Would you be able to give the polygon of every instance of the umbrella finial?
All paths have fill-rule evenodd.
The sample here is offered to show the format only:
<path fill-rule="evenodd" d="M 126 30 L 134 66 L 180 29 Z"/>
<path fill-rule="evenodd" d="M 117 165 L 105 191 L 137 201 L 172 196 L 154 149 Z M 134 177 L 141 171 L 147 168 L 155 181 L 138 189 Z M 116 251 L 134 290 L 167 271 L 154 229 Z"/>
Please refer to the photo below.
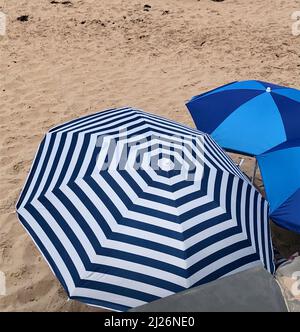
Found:
<path fill-rule="evenodd" d="M 160 167 L 162 170 L 167 171 L 172 171 L 170 170 L 174 169 L 174 165 L 175 166 L 173 162 L 169 159 L 167 158 L 163 158 L 158 161 L 159 168 Z"/>
<path fill-rule="evenodd" d="M 267 87 L 266 90 L 266 92 L 270 93 L 271 91 L 271 87 Z"/>

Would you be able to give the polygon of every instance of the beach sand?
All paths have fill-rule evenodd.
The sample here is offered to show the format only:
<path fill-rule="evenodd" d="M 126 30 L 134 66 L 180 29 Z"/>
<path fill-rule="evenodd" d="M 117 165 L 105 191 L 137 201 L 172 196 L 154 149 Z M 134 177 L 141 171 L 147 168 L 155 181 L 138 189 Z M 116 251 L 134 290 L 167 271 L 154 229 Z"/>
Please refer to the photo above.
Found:
<path fill-rule="evenodd" d="M 67 296 L 16 217 L 15 204 L 28 172 L 38 145 L 46 131 L 55 124 L 104 109 L 129 105 L 193 126 L 192 120 L 183 103 L 192 96 L 231 81 L 247 79 L 259 79 L 300 88 L 300 38 L 292 35 L 292 12 L 300 9 L 299 1 L 292 0 L 226 0 L 222 2 L 207 0 L 148 0 L 142 1 L 100 0 L 73 0 L 69 2 L 44 0 L 0 0 L 0 10 L 7 15 L 7 34 L 0 37 L 0 150 L 0 270 L 6 275 L 7 295 L 0 297 L 0 311 L 87 311 L 98 310 L 73 301 L 67 301 Z M 277 241 L 286 256 L 299 248 L 299 237 L 274 227 Z M 247 157 L 243 169 L 251 174 L 252 162 Z M 144 4 L 152 6 L 145 10 Z M 258 178 L 257 185 L 262 185 Z"/>

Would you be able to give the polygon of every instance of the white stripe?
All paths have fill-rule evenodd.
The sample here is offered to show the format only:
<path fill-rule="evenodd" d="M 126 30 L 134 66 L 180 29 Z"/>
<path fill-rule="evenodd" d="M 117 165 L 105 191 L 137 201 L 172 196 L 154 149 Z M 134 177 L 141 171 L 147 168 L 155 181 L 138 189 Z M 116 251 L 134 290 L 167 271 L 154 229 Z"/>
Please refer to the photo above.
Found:
<path fill-rule="evenodd" d="M 233 180 L 231 195 L 231 210 L 232 220 L 235 220 L 236 224 L 237 225 L 238 225 L 236 211 L 237 204 L 241 204 L 245 205 L 245 192 L 246 188 L 244 186 L 242 189 L 242 194 L 240 200 L 240 202 L 238 202 L 237 191 L 239 179 L 235 177 Z M 244 210 L 243 212 L 242 207 L 240 209 L 241 213 L 240 217 L 241 221 L 242 236 L 241 241 L 249 239 L 248 238 L 246 227 L 245 212 Z"/>
<path fill-rule="evenodd" d="M 257 217 L 257 236 L 259 251 L 259 255 L 262 261 L 263 259 L 262 237 L 263 235 L 261 231 L 261 224 L 262 222 L 260 213 L 261 211 L 260 203 L 261 203 L 260 197 L 258 197 L 256 209 Z"/>
<path fill-rule="evenodd" d="M 76 122 L 70 123 L 74 120 L 71 120 L 61 125 L 56 126 L 50 129 L 54 133 L 61 132 L 63 133 L 69 131 L 72 126 L 74 130 L 83 124 L 88 125 L 95 125 L 95 122 L 94 124 L 90 123 L 98 120 L 97 124 L 101 125 L 104 122 L 108 122 L 104 120 L 110 120 L 113 118 L 119 118 L 118 114 L 119 115 L 122 116 L 127 110 L 131 113 L 132 113 L 130 109 L 128 108 L 121 108 L 119 109 L 112 109 L 110 112 L 106 113 L 102 113 L 106 111 L 104 111 L 98 112 L 93 115 L 91 115 L 88 119 L 84 119 L 78 118 Z M 62 128 L 57 128 L 57 127 L 61 127 Z"/>
<path fill-rule="evenodd" d="M 223 222 L 215 225 L 208 228 L 204 230 L 199 233 L 197 233 L 185 241 L 187 248 L 188 248 L 210 237 L 218 234 L 224 231 L 234 227 L 236 226 L 236 222 L 232 220 L 226 220 Z M 212 246 L 208 246 L 200 251 L 200 252 L 194 255 L 189 258 L 192 262 L 189 262 L 190 265 L 192 265 L 198 260 L 200 260 L 204 258 L 206 254 L 206 250 L 207 251 L 209 252 L 207 254 L 218 251 Z M 215 242 L 213 245 L 221 246 L 222 248 L 222 242 L 225 240 L 220 240 L 219 242 Z M 231 237 L 227 239 L 235 240 L 233 239 L 235 238 Z M 197 256 L 195 255 L 199 255 L 199 257 Z M 238 236 L 240 237 L 239 233 Z M 239 241 L 241 240 L 240 238 Z"/>
<path fill-rule="evenodd" d="M 114 135 L 110 135 L 104 138 L 105 145 L 108 147 L 110 142 L 115 139 L 119 139 L 118 143 L 120 152 L 125 144 L 131 144 L 137 142 L 140 144 L 134 148 L 140 149 L 144 147 L 147 147 L 153 144 L 154 138 L 149 142 L 143 142 L 146 138 L 159 135 L 160 139 L 164 138 L 167 140 L 171 140 L 180 144 L 184 143 L 185 144 L 190 146 L 194 151 L 198 151 L 200 156 L 203 156 L 203 149 L 201 150 L 190 142 L 192 137 L 185 135 L 185 139 L 180 138 L 176 137 L 172 131 L 167 131 L 170 135 L 166 135 L 156 132 L 157 127 L 150 124 L 143 124 L 144 120 L 134 121 L 134 124 L 142 123 L 140 126 L 133 129 L 129 130 L 124 133 L 121 130 L 126 129 L 126 125 L 124 126 L 120 126 L 120 133 Z M 101 169 L 107 154 L 108 148 L 100 151 L 97 164 L 97 168 Z M 128 136 L 138 132 L 144 129 L 149 129 L 146 133 L 141 134 L 128 138 Z M 101 132 L 101 135 L 108 134 L 111 130 L 107 132 Z M 156 142 L 162 142 L 156 138 Z M 164 145 L 168 143 L 164 141 Z"/>
<path fill-rule="evenodd" d="M 272 241 L 270 235 L 269 228 L 268 211 L 268 207 L 266 202 L 264 202 L 264 212 L 263 210 L 264 218 L 264 232 L 265 242 L 265 246 L 266 262 L 265 262 L 267 270 L 270 271 L 271 271 L 271 265 L 269 253 L 269 244 L 273 242 L 270 241 Z"/>
<path fill-rule="evenodd" d="M 181 232 L 181 227 L 179 224 L 152 216 L 137 212 L 129 210 L 119 197 L 107 184 L 104 180 L 101 186 L 102 188 L 113 202 L 117 209 L 122 215 L 124 217 L 131 219 L 136 220 L 168 229 L 178 232 Z M 93 203 L 105 218 L 107 217 L 109 221 L 113 221 L 114 224 L 118 224 L 117 223 L 114 218 L 102 201 L 99 196 L 95 193 L 83 179 L 79 179 L 75 181 L 84 191 Z M 74 201 L 74 197 L 72 195 L 72 201 Z M 63 190 L 65 191 L 65 187 Z"/>
<path fill-rule="evenodd" d="M 69 291 L 75 288 L 74 282 L 72 277 L 63 260 L 57 251 L 51 240 L 50 240 L 46 234 L 36 221 L 26 209 L 22 207 L 19 211 L 20 215 L 25 219 L 39 239 L 43 244 L 58 268 L 64 280 Z M 49 262 L 46 260 L 49 265 L 50 266 Z M 51 269 L 53 272 L 52 266 Z M 30 235 L 29 231 L 28 232 Z"/>
<path fill-rule="evenodd" d="M 231 245 L 241 242 L 245 239 L 245 237 L 243 233 L 238 233 L 240 234 L 235 234 L 212 244 L 204 248 L 200 251 L 194 254 L 193 256 L 189 257 L 189 266 L 191 266 L 205 258 Z M 253 254 L 254 252 L 252 247 L 247 247 L 247 252 Z M 235 226 L 234 225 L 233 226 L 231 222 L 231 227 Z"/>
<path fill-rule="evenodd" d="M 222 277 L 222 278 L 225 277 L 241 272 L 246 270 L 251 269 L 258 266 L 262 266 L 262 264 L 260 260 L 256 260 L 258 261 L 254 261 L 239 267 L 238 268 L 231 271 L 223 276 Z"/>
<path fill-rule="evenodd" d="M 151 241 L 154 241 L 160 243 L 164 243 L 179 249 L 181 250 L 185 250 L 196 243 L 203 240 L 209 236 L 211 236 L 226 229 L 236 226 L 236 221 L 231 221 L 229 220 L 227 221 L 205 230 L 198 234 L 190 241 L 188 240 L 184 242 L 179 241 L 171 239 L 167 237 L 160 236 L 152 233 L 148 234 L 142 230 L 140 235 L 142 239 L 150 237 Z M 179 261 L 185 262 L 177 258 L 177 262 L 174 262 L 174 256 L 170 256 L 160 252 L 157 252 L 157 255 L 153 256 L 153 251 L 149 254 L 149 249 L 141 248 L 126 244 L 118 242 L 114 245 L 114 241 L 106 239 L 105 243 L 107 247 L 112 248 L 119 250 L 121 249 L 120 247 L 127 252 L 135 254 L 139 254 L 142 249 L 142 255 L 150 258 L 154 258 L 158 260 L 166 261 L 170 264 L 184 268 L 188 267 L 194 264 L 194 257 L 187 258 L 184 267 Z M 115 230 L 116 232 L 128 234 L 139 238 L 139 230 L 133 228 L 130 233 L 126 230 L 121 229 L 127 227 L 119 224 Z M 195 217 L 196 223 L 202 222 L 202 215 Z M 78 200 L 78 205 L 76 205 L 83 214 L 84 206 L 79 206 L 80 202 Z M 206 213 L 210 215 L 206 218 L 212 218 L 214 209 Z M 95 230 L 96 228 L 96 233 L 100 232 L 95 224 L 90 227 Z M 242 234 L 238 236 L 240 241 L 244 240 L 245 236 Z M 94 217 L 84 216 L 87 221 Z M 110 217 L 104 216 L 108 223 L 109 224 Z M 180 248 L 175 244 L 179 244 L 181 248 Z M 218 208 L 214 210 L 221 210 Z M 88 211 L 85 212 L 89 213 Z"/>
<path fill-rule="evenodd" d="M 52 166 L 55 158 L 57 154 L 57 152 L 61 138 L 61 134 L 57 134 L 59 135 L 56 135 L 54 143 L 49 159 L 48 159 L 46 167 L 41 180 L 32 201 L 35 201 L 40 195 L 42 191 L 43 190 L 47 180 L 48 180 L 50 171 L 52 170 Z"/>
<path fill-rule="evenodd" d="M 78 179 L 76 182 L 84 191 L 98 209 L 103 217 L 107 222 L 111 229 L 115 232 L 126 234 L 144 239 L 151 236 L 151 240 L 158 243 L 162 243 L 167 244 L 172 247 L 173 246 L 180 250 L 184 250 L 184 247 L 182 241 L 177 240 L 157 234 L 147 232 L 134 228 L 129 227 L 119 224 L 114 218 L 114 217 L 105 205 L 97 195 L 90 188 L 83 179 Z M 126 206 L 122 202 L 119 198 L 114 191 L 109 191 L 106 187 L 105 190 L 109 196 L 114 202 L 120 212 L 124 218 L 143 221 L 143 220 L 147 219 L 147 221 L 151 220 L 155 221 L 155 225 L 162 227 L 162 223 L 165 224 L 167 223 L 172 227 L 168 228 L 179 233 L 181 232 L 181 226 L 173 222 L 174 223 L 168 221 L 128 210 Z M 157 255 L 157 259 L 160 260 L 158 255 L 165 255 L 157 253 L 149 252 L 149 258 L 153 257 L 154 259 Z M 167 262 L 167 259 L 171 260 L 172 256 L 167 255 L 165 258 Z M 81 209 L 85 208 L 81 202 Z M 103 183 L 102 186 L 105 187 L 106 183 Z M 179 266 L 183 264 L 178 262 Z M 167 228 L 166 226 L 163 227 Z"/>
<path fill-rule="evenodd" d="M 245 239 L 249 238 L 248 237 L 247 233 L 246 218 L 246 213 L 248 213 L 249 212 L 245 210 L 246 206 L 246 195 L 248 184 L 244 182 L 243 181 L 242 188 L 240 202 L 237 202 L 237 204 L 240 204 L 240 210 L 241 226 L 243 231 L 245 235 Z"/>
<path fill-rule="evenodd" d="M 116 294 L 108 292 L 90 289 L 86 288 L 82 288 L 78 287 L 72 292 L 72 296 L 75 297 L 85 297 L 94 299 L 98 300 L 102 300 L 120 305 L 122 305 L 133 308 L 145 304 L 146 302 L 136 299 Z"/>
<path fill-rule="evenodd" d="M 60 240 L 63 245 L 65 249 L 68 253 L 72 260 L 81 279 L 86 280 L 101 281 L 109 283 L 114 285 L 115 278 L 119 278 L 119 283 L 126 285 L 127 288 L 132 289 L 141 290 L 146 293 L 153 294 L 159 296 L 167 296 L 171 294 L 170 292 L 161 288 L 140 282 L 136 282 L 126 278 L 115 277 L 105 274 L 94 271 L 87 271 L 76 249 L 68 237 L 63 230 L 49 212 L 39 203 L 32 204 L 40 213 L 47 222 L 53 231 Z M 77 236 L 79 240 L 84 240 L 85 245 L 89 246 L 89 242 L 85 237 L 80 229 L 80 227 L 76 227 L 76 221 L 69 226 L 77 230 L 81 236 Z M 97 256 L 98 264 L 105 264 L 105 259 L 100 256 Z M 105 241 L 110 242 L 110 239 Z M 52 198 L 55 199 L 54 194 Z M 100 257 L 102 259 L 99 261 Z M 109 279 L 112 277 L 112 280 Z"/>
<path fill-rule="evenodd" d="M 212 273 L 223 267 L 224 267 L 233 262 L 239 259 L 249 255 L 253 254 L 253 249 L 249 247 L 247 247 L 230 254 L 221 258 L 206 266 L 202 269 L 198 271 L 189 279 L 191 283 L 191 286 L 207 276 Z"/>
<path fill-rule="evenodd" d="M 177 128 L 179 134 L 185 133 L 189 135 L 204 135 L 197 130 L 191 128 L 180 124 L 171 120 L 162 118 L 163 117 L 156 116 L 152 114 L 144 112 L 138 109 L 132 108 L 125 109 L 117 109 L 114 114 L 107 116 L 103 115 L 105 114 L 97 113 L 102 116 L 96 124 L 91 124 L 87 122 L 85 124 L 80 130 L 85 132 L 91 127 L 97 124 L 102 127 L 103 123 L 104 116 L 109 121 L 113 119 L 117 118 L 116 114 L 120 114 L 123 115 L 127 112 L 129 115 L 134 114 L 141 118 L 147 119 L 149 121 L 155 124 L 159 124 L 161 126 L 165 128 L 169 128 L 173 135 Z M 110 124 L 113 126 L 115 123 Z"/>
<path fill-rule="evenodd" d="M 253 214 L 254 208 L 254 203 L 255 191 L 252 187 L 251 189 L 251 192 L 249 200 L 250 200 L 249 209 L 249 226 L 250 231 L 251 243 L 255 251 L 257 252 L 258 248 L 256 248 L 255 236 L 254 231 L 254 212 Z"/>
<path fill-rule="evenodd" d="M 26 194 L 26 195 L 23 200 L 22 204 L 19 209 L 24 206 L 27 202 L 35 185 L 36 185 L 37 177 L 38 179 L 44 160 L 45 156 L 47 152 L 50 139 L 50 135 L 48 135 L 45 137 L 45 141 L 42 153 L 37 167 L 31 182 Z"/>
<path fill-rule="evenodd" d="M 225 212 L 222 207 L 218 207 L 213 209 L 212 209 L 194 217 L 188 220 L 181 224 L 182 226 L 183 231 L 185 231 L 189 229 L 198 224 L 200 224 L 208 220 L 216 217 Z"/>
<path fill-rule="evenodd" d="M 71 159 L 67 165 L 67 170 L 61 182 L 61 186 L 66 185 L 70 180 L 74 171 L 75 167 L 78 162 L 81 151 L 83 149 L 84 137 L 85 139 L 84 135 L 79 134 L 78 137 L 77 142 L 72 155 Z M 79 175 L 78 173 L 77 178 Z"/>
<path fill-rule="evenodd" d="M 47 193 L 52 191 L 57 184 L 57 182 L 62 173 L 62 169 L 66 161 L 66 157 L 70 149 L 72 138 L 69 134 L 66 137 L 65 143 L 58 162 L 56 166 L 54 174 L 50 184 L 47 190 Z M 76 161 L 76 157 L 80 151 L 80 149 L 75 149 L 75 150 L 70 161 L 69 162 L 68 167 L 71 164 L 75 166 Z M 79 144 L 82 143 L 82 137 L 79 137 Z M 50 166 L 53 167 L 53 165 Z"/>
<path fill-rule="evenodd" d="M 153 150 L 150 152 L 144 154 L 143 156 L 143 160 L 141 166 L 143 170 L 147 171 L 148 174 L 154 181 L 166 184 L 170 186 L 174 185 L 180 182 L 189 180 L 188 179 L 189 164 L 176 152 L 161 148 L 157 149 Z M 159 175 L 155 172 L 151 166 L 151 158 L 159 154 L 162 153 L 166 156 L 173 156 L 179 163 L 180 161 L 181 166 L 179 175 L 169 178 Z M 134 172 L 134 165 L 129 165 L 130 168 L 132 166 Z M 135 155 L 137 151 L 138 153 L 138 150 L 136 150 Z M 179 171 L 179 169 L 176 170 Z"/>
<path fill-rule="evenodd" d="M 157 121 L 150 120 L 149 119 L 145 125 L 145 119 L 138 114 L 135 114 L 125 119 L 128 120 L 133 120 L 128 124 L 122 124 L 125 120 L 121 120 L 102 126 L 97 130 L 94 128 L 89 128 L 83 131 L 79 130 L 81 134 L 92 134 L 103 135 L 110 134 L 111 137 L 118 138 L 125 138 L 129 141 L 131 140 L 135 141 L 141 137 L 141 138 L 145 137 L 145 133 L 137 135 L 129 139 L 128 136 L 129 134 L 137 132 L 144 128 L 150 129 L 147 133 L 147 137 L 152 128 L 153 134 L 170 139 L 178 140 L 178 135 L 182 141 L 182 136 L 186 141 L 186 143 L 194 139 L 195 140 L 200 137 L 202 137 L 201 135 L 193 136 L 189 133 L 179 133 L 175 131 L 171 128 L 166 126 L 166 127 L 161 128 L 157 126 Z M 140 126 L 127 130 L 129 126 L 137 125 L 140 124 Z M 114 132 L 118 129 L 118 133 L 113 135 L 109 133 Z M 164 132 L 164 134 L 161 133 L 162 129 Z M 72 131 L 68 132 L 72 134 Z M 118 126 L 114 126 L 118 124 Z"/>

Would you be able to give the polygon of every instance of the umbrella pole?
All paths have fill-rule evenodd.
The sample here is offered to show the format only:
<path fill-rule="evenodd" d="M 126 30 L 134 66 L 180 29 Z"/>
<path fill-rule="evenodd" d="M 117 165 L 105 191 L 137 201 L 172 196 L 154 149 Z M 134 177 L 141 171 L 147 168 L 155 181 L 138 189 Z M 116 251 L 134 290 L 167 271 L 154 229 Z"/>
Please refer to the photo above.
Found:
<path fill-rule="evenodd" d="M 253 184 L 255 180 L 257 168 L 258 166 L 257 160 L 255 158 L 255 164 L 253 169 L 253 173 L 251 181 L 252 183 Z"/>

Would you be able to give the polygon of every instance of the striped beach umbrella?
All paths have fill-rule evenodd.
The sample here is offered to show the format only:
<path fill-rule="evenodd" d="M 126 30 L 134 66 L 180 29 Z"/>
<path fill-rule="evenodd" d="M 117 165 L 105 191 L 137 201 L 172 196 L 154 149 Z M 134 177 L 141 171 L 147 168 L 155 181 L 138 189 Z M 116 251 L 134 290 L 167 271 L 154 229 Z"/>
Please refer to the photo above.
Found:
<path fill-rule="evenodd" d="M 229 158 L 208 135 L 163 118 L 130 108 L 123 108 L 104 111 L 57 126 L 46 134 L 39 148 L 24 188 L 17 204 L 18 216 L 67 292 L 69 298 L 118 311 L 123 311 L 248 268 L 262 263 L 271 273 L 274 269 L 268 219 L 268 206 L 266 202 Z"/>
<path fill-rule="evenodd" d="M 300 139 L 283 143 L 279 145 L 259 156 L 257 158 L 265 188 L 268 201 L 270 205 L 270 216 L 274 222 L 280 226 L 295 232 L 300 233 Z"/>
<path fill-rule="evenodd" d="M 300 138 L 300 91 L 298 90 L 260 81 L 241 81 L 231 83 L 200 95 L 192 98 L 187 104 L 189 110 L 198 129 L 210 134 L 220 146 L 230 151 L 237 152 L 254 156 L 262 153 L 284 142 Z"/>

